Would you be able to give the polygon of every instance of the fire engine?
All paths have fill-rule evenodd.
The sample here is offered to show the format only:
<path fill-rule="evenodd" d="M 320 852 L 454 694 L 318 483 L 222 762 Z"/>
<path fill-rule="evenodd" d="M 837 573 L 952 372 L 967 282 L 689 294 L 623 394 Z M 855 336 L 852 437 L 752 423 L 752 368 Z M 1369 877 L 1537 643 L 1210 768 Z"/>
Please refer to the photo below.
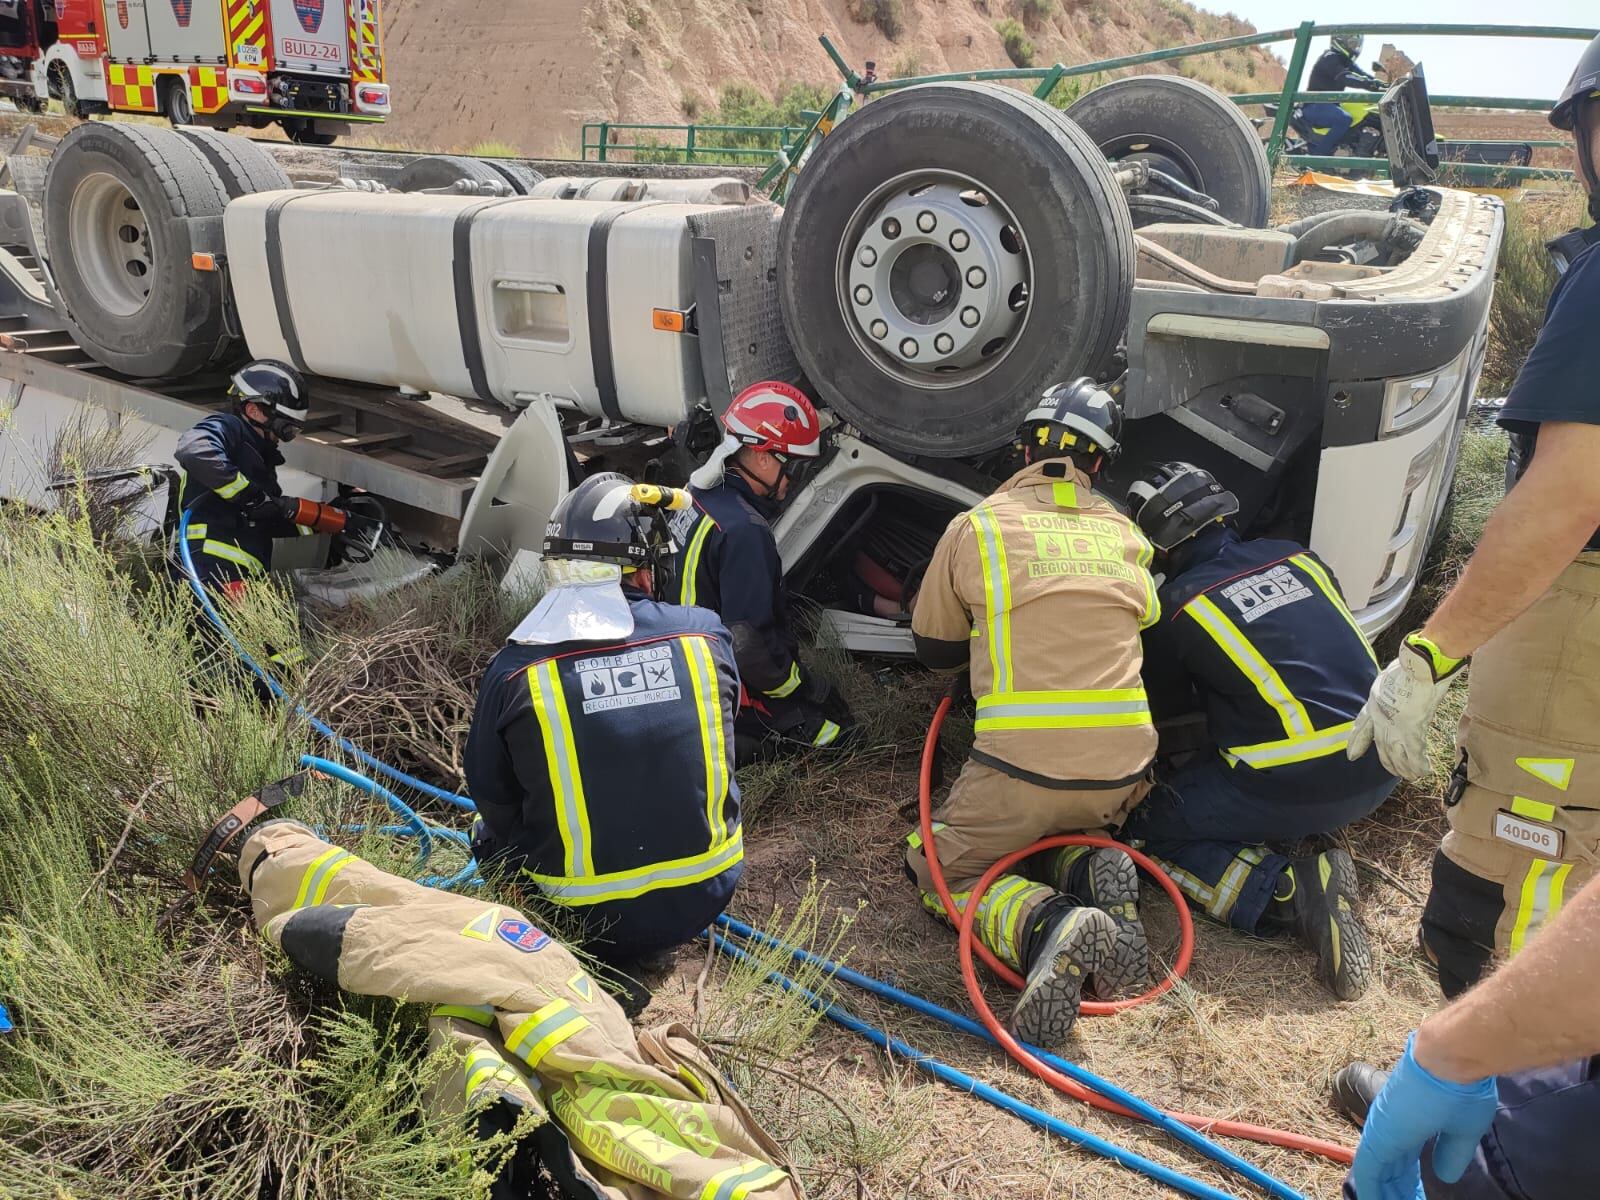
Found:
<path fill-rule="evenodd" d="M 379 0 L 0 0 L 0 92 L 28 111 L 41 112 L 49 99 L 58 99 L 70 117 L 111 111 L 163 115 L 178 125 L 205 125 L 221 129 L 279 124 L 293 141 L 327 145 L 356 124 L 382 122 L 391 110 L 385 75 Z"/>

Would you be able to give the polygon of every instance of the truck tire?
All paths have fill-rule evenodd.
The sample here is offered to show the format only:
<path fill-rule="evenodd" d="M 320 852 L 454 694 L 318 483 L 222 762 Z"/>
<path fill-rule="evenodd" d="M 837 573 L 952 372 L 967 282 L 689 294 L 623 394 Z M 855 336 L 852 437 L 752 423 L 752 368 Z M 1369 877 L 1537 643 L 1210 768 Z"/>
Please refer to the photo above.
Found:
<path fill-rule="evenodd" d="M 399 172 L 393 184 L 395 191 L 413 192 L 431 189 L 449 188 L 458 182 L 508 184 L 515 189 L 515 184 L 500 172 L 483 160 L 460 156 L 430 155 L 414 159 Z"/>
<path fill-rule="evenodd" d="M 171 130 L 97 121 L 74 128 L 54 151 L 46 174 L 43 209 L 47 257 L 60 305 L 80 346 L 97 361 L 125 375 L 144 378 L 185 376 L 225 355 L 231 344 L 225 325 L 223 275 L 193 269 L 192 254 L 223 252 L 221 216 L 228 197 L 222 180 L 191 141 Z"/>
<path fill-rule="evenodd" d="M 954 458 L 1005 445 L 1032 402 L 1052 383 L 1105 369 L 1125 331 L 1135 260 L 1126 205 L 1101 153 L 1081 130 L 1019 91 L 974 84 L 931 84 L 892 93 L 850 116 L 816 147 L 800 174 L 784 214 L 779 249 L 781 302 L 788 335 L 806 375 L 825 401 L 870 439 L 902 452 Z"/>
<path fill-rule="evenodd" d="M 530 195 L 535 186 L 544 179 L 542 173 L 513 160 L 499 159 L 483 160 L 509 184 L 517 195 Z"/>
<path fill-rule="evenodd" d="M 1139 158 L 1218 200 L 1221 215 L 1248 227 L 1261 228 L 1267 224 L 1271 195 L 1270 170 L 1260 136 L 1232 101 L 1212 88 L 1189 79 L 1168 75 L 1145 75 L 1116 80 L 1083 95 L 1066 110 L 1067 116 L 1083 128 L 1111 161 Z"/>
<path fill-rule="evenodd" d="M 207 160 L 220 179 L 229 199 L 260 192 L 291 189 L 293 185 L 287 174 L 272 155 L 247 138 L 198 127 L 187 127 L 179 131 Z"/>
<path fill-rule="evenodd" d="M 182 76 L 171 76 L 161 81 L 161 105 L 163 114 L 174 127 L 192 125 L 195 117 L 192 96 L 187 78 Z"/>

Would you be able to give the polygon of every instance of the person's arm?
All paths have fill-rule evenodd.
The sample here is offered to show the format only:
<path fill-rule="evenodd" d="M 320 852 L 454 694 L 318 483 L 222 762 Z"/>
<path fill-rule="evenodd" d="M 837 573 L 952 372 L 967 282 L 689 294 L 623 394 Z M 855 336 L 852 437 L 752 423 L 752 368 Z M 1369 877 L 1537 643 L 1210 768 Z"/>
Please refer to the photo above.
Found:
<path fill-rule="evenodd" d="M 804 670 L 792 650 L 787 631 L 777 627 L 778 596 L 781 585 L 781 563 L 773 536 L 754 525 L 736 524 L 725 529 L 720 555 L 720 615 L 731 635 L 734 654 L 742 684 L 754 695 L 782 701 L 800 691 L 804 682 Z"/>
<path fill-rule="evenodd" d="M 938 672 L 954 672 L 969 666 L 972 615 L 960 598 L 955 586 L 955 570 L 959 547 L 969 525 L 963 514 L 949 525 L 942 536 L 926 569 L 912 614 L 912 628 L 916 657 L 925 667 Z"/>
<path fill-rule="evenodd" d="M 1540 427 L 1537 451 L 1525 474 L 1502 502 L 1490 519 L 1464 573 L 1422 629 L 1421 633 L 1450 658 L 1466 658 L 1528 608 L 1572 561 L 1600 525 L 1600 447 L 1600 425 L 1570 422 L 1547 422 Z"/>
<path fill-rule="evenodd" d="M 230 440 L 215 418 L 209 418 L 185 432 L 179 439 L 175 454 L 176 461 L 197 487 L 213 493 L 244 511 L 257 507 L 269 498 L 264 490 L 252 483 L 238 468 L 234 462 Z"/>

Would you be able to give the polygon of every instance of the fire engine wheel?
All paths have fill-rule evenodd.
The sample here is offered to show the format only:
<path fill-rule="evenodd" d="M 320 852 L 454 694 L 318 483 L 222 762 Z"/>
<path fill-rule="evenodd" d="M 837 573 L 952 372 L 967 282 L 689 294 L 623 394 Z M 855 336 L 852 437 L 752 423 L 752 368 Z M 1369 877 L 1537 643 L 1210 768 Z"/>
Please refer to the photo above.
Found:
<path fill-rule="evenodd" d="M 171 130 L 98 122 L 72 129 L 53 154 L 46 175 L 43 204 L 47 256 L 60 305 L 77 340 L 98 362 L 134 377 L 183 376 L 208 364 L 229 350 L 221 273 L 196 271 L 191 260 L 196 252 L 219 253 L 222 248 L 221 214 L 229 196 L 221 179 L 191 141 Z"/>
<path fill-rule="evenodd" d="M 1267 224 L 1271 194 L 1270 170 L 1259 134 L 1230 99 L 1206 85 L 1179 76 L 1155 75 L 1118 79 L 1081 96 L 1066 111 L 1066 116 L 1083 128 L 1110 160 L 1139 159 L 1218 200 L 1220 216 L 1257 229 Z"/>
<path fill-rule="evenodd" d="M 193 101 L 187 79 L 180 76 L 173 76 L 163 81 L 162 100 L 162 112 L 173 126 L 185 126 L 193 124 L 194 119 Z"/>
<path fill-rule="evenodd" d="M 515 183 L 484 160 L 461 156 L 430 155 L 417 158 L 408 163 L 397 175 L 393 185 L 395 189 L 404 192 L 414 192 L 432 189 L 447 189 L 462 181 L 478 184 L 484 183 L 508 185 L 515 189 Z"/>
<path fill-rule="evenodd" d="M 833 408 L 874 440 L 904 452 L 953 457 L 994 449 L 1010 439 L 1023 412 L 1049 384 L 1106 368 L 1125 329 L 1135 257 L 1125 202 L 1100 153 L 1083 133 L 1044 104 L 1013 90 L 972 84 L 938 84 L 911 88 L 880 99 L 842 122 L 811 154 L 786 207 L 780 238 L 782 307 L 791 342 L 809 379 Z"/>
<path fill-rule="evenodd" d="M 287 174 L 271 154 L 249 139 L 199 127 L 189 127 L 179 131 L 207 160 L 220 179 L 229 199 L 260 192 L 290 189 L 293 185 Z"/>

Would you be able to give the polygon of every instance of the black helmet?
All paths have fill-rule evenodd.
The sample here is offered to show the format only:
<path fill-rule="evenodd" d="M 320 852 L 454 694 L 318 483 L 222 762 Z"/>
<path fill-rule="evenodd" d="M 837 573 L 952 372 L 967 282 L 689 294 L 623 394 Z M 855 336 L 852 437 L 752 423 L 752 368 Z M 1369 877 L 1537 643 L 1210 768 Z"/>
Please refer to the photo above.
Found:
<path fill-rule="evenodd" d="M 1123 421 L 1122 409 L 1114 398 L 1087 376 L 1051 386 L 1027 415 L 1018 429 L 1018 446 L 1036 450 L 1039 457 L 1059 457 L 1069 453 L 1092 457 L 1100 453 L 1108 464 L 1119 455 Z"/>
<path fill-rule="evenodd" d="M 1574 133 L 1581 173 L 1591 198 L 1590 205 L 1591 214 L 1600 220 L 1600 164 L 1596 163 L 1593 150 L 1593 131 L 1600 122 L 1600 117 L 1584 115 L 1595 111 L 1596 106 L 1592 102 L 1600 99 L 1600 37 L 1596 37 L 1585 49 L 1557 103 L 1549 115 L 1550 123 L 1557 128 Z"/>
<path fill-rule="evenodd" d="M 658 505 L 642 503 L 640 494 L 655 489 L 638 488 L 626 476 L 612 472 L 589 477 L 563 498 L 549 518 L 542 549 L 546 558 L 583 560 L 617 565 L 627 571 L 642 567 L 658 567 L 671 548 L 670 536 Z"/>
<path fill-rule="evenodd" d="M 296 436 L 309 415 L 308 391 L 303 376 L 291 366 L 275 360 L 262 359 L 249 362 L 231 377 L 230 393 L 238 403 L 252 402 L 264 408 L 269 414 L 268 430 L 282 441 L 290 441 Z"/>
<path fill-rule="evenodd" d="M 1146 536 L 1159 551 L 1168 552 L 1195 535 L 1212 522 L 1238 514 L 1240 506 L 1236 496 L 1221 485 L 1208 471 L 1187 463 L 1170 462 L 1157 465 L 1149 475 L 1128 487 L 1127 502 L 1131 513 Z"/>
<path fill-rule="evenodd" d="M 1364 35 L 1357 33 L 1335 34 L 1331 39 L 1332 46 L 1339 50 L 1352 60 L 1356 59 L 1360 54 L 1364 44 Z"/>

